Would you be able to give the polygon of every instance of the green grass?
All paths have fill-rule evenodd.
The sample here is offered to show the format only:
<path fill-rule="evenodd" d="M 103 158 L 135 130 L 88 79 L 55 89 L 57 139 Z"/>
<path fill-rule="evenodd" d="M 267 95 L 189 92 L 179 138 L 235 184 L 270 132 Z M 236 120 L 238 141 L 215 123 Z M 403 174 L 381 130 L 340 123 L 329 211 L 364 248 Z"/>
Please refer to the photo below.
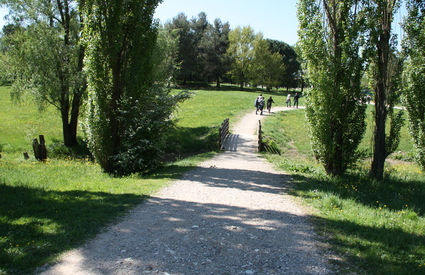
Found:
<path fill-rule="evenodd" d="M 290 149 L 295 149 L 304 156 L 312 158 L 312 155 L 309 136 L 309 131 L 306 125 L 305 110 L 291 110 L 293 111 L 280 113 L 279 115 L 266 121 L 265 126 L 269 131 L 265 136 L 273 136 L 273 138 L 286 152 Z M 407 123 L 402 127 L 401 132 L 400 143 L 396 154 L 391 155 L 390 158 L 394 155 L 398 158 L 402 156 L 403 159 L 409 159 L 408 155 L 412 155 L 414 148 L 408 130 Z M 365 151 L 367 156 L 372 156 L 372 151 L 373 121 L 372 110 L 373 106 L 368 106 L 367 113 L 367 121 L 366 131 L 358 150 Z"/>
<path fill-rule="evenodd" d="M 152 175 L 134 175 L 122 178 L 115 178 L 103 173 L 100 167 L 82 156 L 87 154 L 81 141 L 79 148 L 70 149 L 60 145 L 62 138 L 61 122 L 58 112 L 49 106 L 41 114 L 31 99 L 17 104 L 10 101 L 10 87 L 0 87 L 0 151 L 2 155 L 0 162 L 0 273 L 19 274 L 33 272 L 35 268 L 52 260 L 64 251 L 80 245 L 93 236 L 106 226 L 174 179 L 178 178 L 186 171 L 194 167 L 198 162 L 213 155 L 217 148 L 218 125 L 228 116 L 232 121 L 248 110 L 253 109 L 254 100 L 260 92 L 228 90 L 195 90 L 192 98 L 181 104 L 175 116 L 179 119 L 175 128 L 168 137 L 166 151 L 178 160 L 169 164 Z M 40 134 L 45 135 L 48 152 L 48 161 L 42 164 L 34 159 L 31 146 L 32 139 Z M 275 101 L 283 104 L 283 97 L 272 93 Z M 26 150 L 30 155 L 30 160 L 24 160 L 22 154 Z"/>
<path fill-rule="evenodd" d="M 425 178 L 423 173 L 415 163 L 404 162 L 386 163 L 385 178 L 382 182 L 372 181 L 367 174 L 371 161 L 360 162 L 343 176 L 339 177 L 331 177 L 327 175 L 321 165 L 315 162 L 309 148 L 308 132 L 305 127 L 305 116 L 302 110 L 283 113 L 268 119 L 264 125 L 264 134 L 276 144 L 282 152 L 282 156 L 269 154 L 266 157 L 278 167 L 292 174 L 292 194 L 303 199 L 303 201 L 313 207 L 312 219 L 316 222 L 319 232 L 329 238 L 332 247 L 340 255 L 343 260 L 334 262 L 345 268 L 348 266 L 352 272 L 366 274 L 425 274 L 425 192 Z M 403 130 L 400 151 L 407 152 L 411 149 L 410 139 Z"/>
<path fill-rule="evenodd" d="M 176 114 L 179 119 L 175 128 L 166 141 L 167 146 L 166 150 L 171 153 L 176 154 L 189 155 L 194 153 L 207 151 L 216 150 L 218 146 L 218 128 L 225 118 L 230 118 L 230 124 L 238 120 L 238 118 L 249 110 L 253 110 L 255 98 L 259 95 L 259 91 L 212 90 L 192 90 L 193 97 L 181 104 Z M 262 93 L 265 98 L 272 96 L 275 102 L 274 106 L 284 105 L 284 95 L 273 93 Z"/>

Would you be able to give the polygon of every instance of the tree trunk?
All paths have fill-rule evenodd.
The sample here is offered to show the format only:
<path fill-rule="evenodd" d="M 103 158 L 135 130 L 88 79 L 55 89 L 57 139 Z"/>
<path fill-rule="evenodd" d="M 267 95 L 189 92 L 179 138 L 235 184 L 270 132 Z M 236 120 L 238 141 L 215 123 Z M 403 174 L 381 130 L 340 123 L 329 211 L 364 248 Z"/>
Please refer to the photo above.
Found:
<path fill-rule="evenodd" d="M 371 176 L 378 180 L 383 180 L 384 167 L 386 156 L 386 151 L 385 140 L 386 136 L 385 131 L 385 124 L 387 115 L 386 104 L 386 100 L 388 69 L 390 45 L 392 14 L 394 3 L 391 5 L 384 2 L 383 16 L 381 25 L 379 27 L 383 29 L 376 42 L 378 60 L 377 61 L 377 75 L 375 91 L 375 119 L 374 142 L 374 147 L 373 158 L 370 173 Z"/>
<path fill-rule="evenodd" d="M 216 87 L 218 87 L 219 89 L 220 85 L 220 79 L 218 76 L 216 82 Z"/>

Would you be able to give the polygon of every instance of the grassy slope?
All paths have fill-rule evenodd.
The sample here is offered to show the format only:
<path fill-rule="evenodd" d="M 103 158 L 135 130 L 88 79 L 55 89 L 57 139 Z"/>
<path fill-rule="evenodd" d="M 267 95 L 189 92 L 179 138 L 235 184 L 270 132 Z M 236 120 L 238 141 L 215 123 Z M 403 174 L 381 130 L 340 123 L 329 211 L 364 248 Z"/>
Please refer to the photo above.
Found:
<path fill-rule="evenodd" d="M 52 159 L 52 151 L 48 152 L 49 160 L 45 163 L 39 163 L 32 158 L 31 140 L 39 134 L 45 134 L 47 145 L 62 140 L 61 123 L 57 112 L 52 108 L 48 108 L 41 114 L 31 100 L 17 105 L 10 101 L 9 88 L 0 86 L 0 151 L 2 155 L 0 163 L 0 273 L 18 273 L 31 272 L 34 268 L 51 260 L 59 253 L 79 245 L 96 234 L 102 228 L 109 223 L 114 221 L 151 194 L 195 165 L 201 160 L 211 156 L 215 148 L 218 124 L 226 117 L 234 118 L 252 108 L 257 92 L 219 91 L 196 91 L 193 97 L 182 104 L 176 115 L 179 119 L 176 129 L 169 136 L 169 149 L 179 156 L 195 153 L 209 147 L 209 153 L 184 159 L 170 164 L 155 174 L 147 176 L 135 175 L 123 178 L 114 178 L 102 173 L 99 166 L 89 161 L 63 158 L 58 153 Z M 29 151 L 31 160 L 23 160 L 22 151 Z M 276 102 L 284 100 L 275 98 Z"/>
<path fill-rule="evenodd" d="M 275 165 L 293 174 L 293 194 L 302 198 L 307 203 L 318 210 L 313 217 L 319 226 L 321 232 L 331 238 L 333 248 L 338 251 L 352 264 L 352 268 L 360 273 L 375 274 L 425 274 L 425 200 L 425 178 L 422 171 L 413 163 L 386 164 L 386 176 L 384 182 L 376 182 L 369 179 L 367 172 L 370 162 L 359 163 L 357 168 L 349 170 L 347 175 L 339 178 L 327 176 L 322 167 L 313 160 L 310 150 L 308 135 L 305 125 L 304 111 L 300 110 L 295 112 L 287 112 L 267 120 L 264 126 L 265 136 L 270 136 L 283 152 L 282 156 L 274 155 L 267 156 Z M 406 152 L 411 150 L 412 146 L 404 128 L 400 150 Z M 363 142 L 361 146 L 365 149 L 367 142 Z M 366 133 L 366 138 L 372 133 Z"/>

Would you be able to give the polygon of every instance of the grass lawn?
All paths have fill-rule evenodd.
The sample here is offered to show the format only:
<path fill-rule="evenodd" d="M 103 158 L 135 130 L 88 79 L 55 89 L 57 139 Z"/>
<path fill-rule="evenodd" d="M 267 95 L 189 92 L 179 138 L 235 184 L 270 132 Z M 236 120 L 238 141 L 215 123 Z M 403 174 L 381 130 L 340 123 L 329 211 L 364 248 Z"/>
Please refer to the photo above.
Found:
<path fill-rule="evenodd" d="M 322 167 L 314 161 L 310 149 L 308 134 L 305 123 L 305 114 L 303 109 L 280 114 L 265 121 L 264 126 L 264 135 L 282 152 L 281 156 L 270 154 L 266 155 L 276 166 L 292 174 L 292 194 L 303 199 L 307 204 L 313 207 L 312 219 L 317 223 L 319 232 L 329 238 L 333 249 L 342 255 L 342 261 L 335 261 L 345 267 L 350 265 L 351 272 L 369 274 L 425 274 L 425 179 L 424 174 L 415 163 L 396 161 L 386 162 L 385 179 L 381 182 L 372 181 L 367 174 L 370 164 L 370 159 L 360 162 L 341 177 L 328 177 Z M 405 126 L 402 133 L 402 139 L 399 148 L 402 154 L 407 154 L 413 149 Z M 360 148 L 368 151 L 371 134 L 370 116 L 367 131 Z"/>
<path fill-rule="evenodd" d="M 57 145 L 62 141 L 61 121 L 58 112 L 50 106 L 40 113 L 31 99 L 17 104 L 10 102 L 10 87 L 0 87 L 0 166 L 0 274 L 15 274 L 30 273 L 37 267 L 53 260 L 60 253 L 82 244 L 86 240 L 95 236 L 101 229 L 121 216 L 172 180 L 178 178 L 186 171 L 204 159 L 212 156 L 216 150 L 219 124 L 227 117 L 234 119 L 253 107 L 254 101 L 259 92 L 228 90 L 194 90 L 192 98 L 181 104 L 176 114 L 178 122 L 168 139 L 166 150 L 178 159 L 151 175 L 134 175 L 122 178 L 115 178 L 103 173 L 98 165 L 86 159 L 65 157 L 69 152 L 65 147 Z M 34 159 L 31 146 L 32 139 L 40 134 L 45 135 L 48 148 L 48 161 L 42 164 Z M 283 97 L 272 94 L 276 102 L 283 104 Z M 32 157 L 25 161 L 22 154 L 26 150 Z"/>

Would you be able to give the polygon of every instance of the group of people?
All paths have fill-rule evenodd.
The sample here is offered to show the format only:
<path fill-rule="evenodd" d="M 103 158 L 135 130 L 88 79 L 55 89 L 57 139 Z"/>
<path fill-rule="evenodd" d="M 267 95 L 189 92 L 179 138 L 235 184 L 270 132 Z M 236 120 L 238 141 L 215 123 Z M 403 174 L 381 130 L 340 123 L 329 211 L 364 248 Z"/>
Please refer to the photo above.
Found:
<path fill-rule="evenodd" d="M 264 107 L 266 104 L 265 98 L 264 98 L 261 93 L 255 100 L 256 113 L 257 115 L 260 110 L 260 116 L 261 114 L 262 116 Z M 267 101 L 267 109 L 270 114 L 272 103 L 274 103 L 274 102 L 271 95 Z M 294 107 L 298 108 L 298 102 L 300 95 L 299 97 L 298 91 L 294 96 L 293 107 Z M 291 95 L 289 92 L 286 99 L 286 103 L 287 107 L 291 107 Z"/>
<path fill-rule="evenodd" d="M 256 99 L 255 101 L 256 113 L 257 115 L 259 110 L 261 116 L 263 114 L 263 110 L 266 102 L 265 101 L 265 100 L 261 93 Z M 270 114 L 271 107 L 274 102 L 271 95 L 267 101 L 267 109 Z"/>
<path fill-rule="evenodd" d="M 299 108 L 298 107 L 299 95 L 297 91 L 294 96 L 293 107 Z M 286 103 L 287 107 L 291 107 L 291 95 L 289 92 L 287 96 Z"/>

